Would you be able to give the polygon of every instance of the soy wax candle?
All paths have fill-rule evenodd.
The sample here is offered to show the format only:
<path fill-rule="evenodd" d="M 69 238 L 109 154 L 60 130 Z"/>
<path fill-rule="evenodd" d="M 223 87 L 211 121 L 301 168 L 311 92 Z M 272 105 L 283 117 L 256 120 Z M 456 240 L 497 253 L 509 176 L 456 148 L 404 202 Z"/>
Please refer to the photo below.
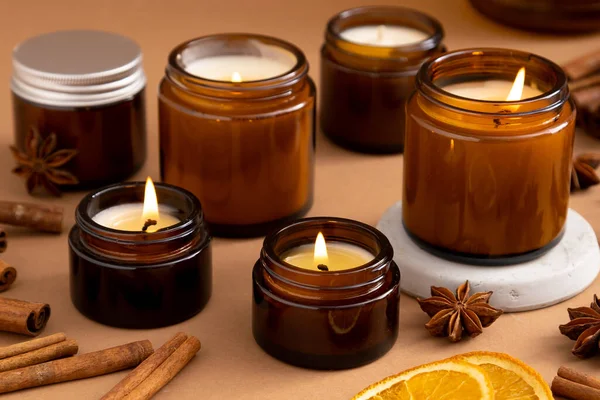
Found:
<path fill-rule="evenodd" d="M 221 34 L 194 39 L 178 46 L 171 53 L 165 76 L 160 85 L 159 101 L 161 172 L 164 181 L 186 188 L 198 196 L 203 206 L 207 220 L 214 234 L 224 236 L 255 236 L 265 234 L 277 225 L 304 215 L 312 205 L 314 172 L 315 87 L 308 75 L 308 64 L 303 53 L 293 45 L 275 38 L 249 34 Z"/>
<path fill-rule="evenodd" d="M 398 335 L 400 271 L 393 260 L 393 249 L 385 236 L 374 228 L 356 221 L 338 218 L 319 217 L 300 220 L 265 237 L 260 257 L 253 269 L 253 332 L 256 342 L 269 354 L 287 363 L 314 369 L 343 369 L 363 365 L 382 357 L 394 344 Z"/>
<path fill-rule="evenodd" d="M 417 75 L 417 91 L 408 104 L 404 161 L 403 219 L 406 230 L 419 245 L 435 254 L 461 262 L 483 264 L 506 264 L 522 262 L 542 255 L 559 242 L 563 232 L 568 206 L 575 117 L 575 110 L 568 91 L 566 76 L 559 66 L 546 59 L 530 53 L 500 49 L 468 49 L 445 54 L 424 64 Z"/>
<path fill-rule="evenodd" d="M 212 287 L 212 268 L 210 240 L 200 203 L 194 195 L 183 189 L 162 183 L 153 185 L 149 179 L 147 183 L 139 182 L 124 183 L 106 187 L 84 197 L 75 212 L 76 223 L 69 233 L 71 299 L 76 308 L 84 315 L 103 324 L 126 328 L 152 328 L 170 325 L 186 320 L 201 311 L 210 298 Z"/>
<path fill-rule="evenodd" d="M 341 12 L 328 21 L 325 34 L 325 42 L 321 50 L 320 118 L 323 131 L 333 142 L 355 151 L 373 153 L 401 153 L 404 146 L 404 125 L 406 101 L 415 89 L 414 78 L 421 64 L 428 59 L 444 51 L 442 26 L 434 19 L 422 13 L 406 8 L 373 6 L 356 8 Z"/>

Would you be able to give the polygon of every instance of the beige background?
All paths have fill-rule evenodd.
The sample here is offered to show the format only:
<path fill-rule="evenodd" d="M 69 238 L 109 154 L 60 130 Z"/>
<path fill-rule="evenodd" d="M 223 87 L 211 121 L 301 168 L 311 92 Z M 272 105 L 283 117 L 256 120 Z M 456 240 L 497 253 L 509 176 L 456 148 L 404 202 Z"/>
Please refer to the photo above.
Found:
<path fill-rule="evenodd" d="M 2 257 L 18 269 L 19 278 L 6 296 L 50 303 L 53 311 L 45 334 L 63 331 L 80 342 L 80 352 L 88 352 L 140 339 L 150 339 L 157 348 L 176 331 L 183 331 L 199 336 L 204 348 L 188 367 L 158 395 L 158 399 L 346 399 L 374 381 L 414 365 L 472 350 L 505 351 L 526 361 L 539 370 L 550 381 L 559 366 L 565 364 L 590 372 L 600 368 L 600 357 L 581 362 L 569 353 L 573 342 L 558 333 L 558 325 L 568 320 L 566 307 L 588 304 L 595 290 L 600 293 L 600 282 L 572 300 L 545 310 L 503 316 L 480 337 L 457 344 L 430 337 L 422 325 L 428 320 L 413 299 L 403 296 L 401 304 L 401 332 L 395 347 L 379 361 L 358 369 L 338 372 L 310 371 L 289 366 L 269 357 L 255 343 L 251 334 L 251 269 L 259 253 L 262 240 L 214 240 L 214 295 L 202 314 L 180 325 L 161 329 L 140 331 L 109 328 L 86 319 L 71 305 L 68 289 L 67 231 L 73 223 L 73 211 L 83 192 L 51 201 L 66 208 L 65 234 L 58 236 L 48 236 L 10 228 L 9 249 Z M 296 44 L 305 52 L 312 67 L 311 74 L 318 83 L 319 51 L 327 18 L 346 8 L 373 3 L 401 4 L 425 11 L 441 21 L 446 31 L 446 42 L 450 49 L 479 46 L 508 47 L 535 52 L 561 63 L 584 52 L 600 47 L 600 35 L 580 37 L 556 37 L 522 33 L 490 22 L 472 10 L 466 0 L 357 1 L 323 0 L 286 1 L 278 0 L 188 0 L 44 0 L 1 0 L 0 5 L 0 82 L 5 82 L 0 97 L 0 200 L 30 200 L 20 179 L 8 173 L 14 164 L 7 149 L 12 142 L 12 118 L 8 83 L 11 71 L 11 51 L 13 46 L 31 36 L 54 30 L 82 28 L 111 30 L 134 38 L 143 48 L 148 82 L 149 157 L 144 170 L 134 178 L 158 177 L 156 91 L 169 51 L 180 42 L 198 36 L 229 31 L 261 33 L 280 37 Z M 370 156 L 353 154 L 333 146 L 319 134 L 315 204 L 309 215 L 336 215 L 375 224 L 385 209 L 401 197 L 401 156 Z M 4 399 L 97 399 L 124 376 L 123 372 L 92 379 L 55 385 L 6 395 Z M 582 214 L 600 231 L 600 186 L 573 196 L 571 206 Z M 576 152 L 600 149 L 600 143 L 579 132 Z M 0 346 L 25 339 L 16 335 L 0 334 Z"/>

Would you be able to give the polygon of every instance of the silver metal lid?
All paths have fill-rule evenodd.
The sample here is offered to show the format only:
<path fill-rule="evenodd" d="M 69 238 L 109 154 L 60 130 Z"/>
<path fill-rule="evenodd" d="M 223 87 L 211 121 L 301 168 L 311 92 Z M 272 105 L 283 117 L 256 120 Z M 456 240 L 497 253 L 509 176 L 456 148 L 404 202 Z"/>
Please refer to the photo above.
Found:
<path fill-rule="evenodd" d="M 139 46 L 129 38 L 109 32 L 84 30 L 73 30 L 49 33 L 31 38 L 18 45 L 13 51 L 13 74 L 11 82 L 11 90 L 18 96 L 33 102 L 46 105 L 70 107 L 80 107 L 101 105 L 118 102 L 132 97 L 145 87 L 146 79 L 142 66 L 142 55 Z"/>

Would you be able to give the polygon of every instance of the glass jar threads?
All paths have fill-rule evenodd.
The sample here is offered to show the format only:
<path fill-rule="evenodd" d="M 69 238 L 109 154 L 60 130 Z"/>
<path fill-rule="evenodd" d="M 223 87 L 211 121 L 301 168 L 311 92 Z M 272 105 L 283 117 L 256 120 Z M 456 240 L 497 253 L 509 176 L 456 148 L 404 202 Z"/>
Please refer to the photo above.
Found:
<path fill-rule="evenodd" d="M 139 46 L 128 38 L 109 32 L 78 30 L 49 33 L 31 38 L 18 45 L 13 52 L 13 73 L 11 84 L 13 104 L 15 145 L 19 150 L 27 149 L 28 132 L 34 130 L 43 140 L 52 134 L 56 135 L 56 150 L 75 150 L 77 155 L 63 167 L 74 176 L 80 187 L 95 187 L 123 180 L 131 175 L 143 165 L 146 157 L 146 131 L 144 90 L 146 79 L 142 66 L 142 55 Z"/>
<path fill-rule="evenodd" d="M 302 52 L 293 45 L 271 37 L 248 34 L 221 34 L 191 40 L 180 45 L 171 52 L 165 76 L 160 85 L 159 102 L 161 165 L 163 181 L 187 188 L 199 197 L 212 233 L 224 236 L 255 236 L 264 234 L 277 224 L 303 216 L 312 205 L 314 172 L 315 120 L 315 87 L 308 75 L 308 64 Z"/>
<path fill-rule="evenodd" d="M 124 230 L 117 219 L 126 218 L 129 206 L 142 205 L 144 197 L 144 182 L 133 182 L 109 186 L 88 195 L 82 200 L 76 210 L 76 223 L 69 233 L 70 263 L 70 286 L 72 302 L 81 313 L 98 322 L 108 325 L 126 328 L 153 328 L 170 325 L 186 320 L 200 312 L 210 298 L 212 286 L 212 267 L 210 241 L 199 200 L 188 191 L 166 184 L 156 184 L 156 194 L 162 211 L 170 222 L 163 229 L 143 231 L 141 222 L 138 230 Z M 98 218 L 99 214 L 112 210 L 113 218 Z M 161 227 L 159 219 L 157 228 Z"/>
<path fill-rule="evenodd" d="M 359 152 L 378 153 L 402 153 L 404 145 L 405 107 L 410 94 L 415 90 L 414 78 L 423 61 L 444 51 L 442 26 L 435 19 L 416 11 L 400 7 L 387 7 L 375 6 L 350 9 L 337 14 L 328 22 L 325 35 L 325 42 L 321 50 L 320 118 L 323 131 L 331 140 L 342 146 Z"/>
<path fill-rule="evenodd" d="M 425 63 L 417 76 L 417 91 L 408 104 L 404 167 L 403 219 L 406 230 L 421 246 L 439 255 L 464 262 L 498 264 L 515 263 L 534 258 L 546 252 L 560 240 L 567 215 L 574 130 L 575 110 L 570 99 L 565 74 L 556 64 L 544 58 L 524 52 L 499 49 L 468 49 L 445 54 Z"/>
<path fill-rule="evenodd" d="M 393 249 L 385 236 L 374 228 L 356 221 L 337 218 L 320 217 L 301 220 L 272 233 L 265 238 L 260 257 L 253 268 L 253 332 L 256 342 L 269 354 L 287 363 L 314 369 L 340 369 L 356 367 L 374 361 L 386 353 L 396 342 L 399 320 L 400 272 L 393 260 Z M 313 245 L 319 233 L 323 235 L 329 247 L 329 261 L 322 261 L 314 267 L 302 263 L 304 247 Z M 362 259 L 354 266 L 347 263 Z"/>

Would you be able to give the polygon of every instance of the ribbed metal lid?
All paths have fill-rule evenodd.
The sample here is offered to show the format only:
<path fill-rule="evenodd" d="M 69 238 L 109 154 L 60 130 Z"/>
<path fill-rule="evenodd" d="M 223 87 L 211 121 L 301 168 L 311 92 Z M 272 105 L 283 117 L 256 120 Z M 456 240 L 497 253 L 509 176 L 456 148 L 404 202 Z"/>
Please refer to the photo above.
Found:
<path fill-rule="evenodd" d="M 13 51 L 13 75 L 10 87 L 16 95 L 36 103 L 55 106 L 78 107 L 108 104 L 131 98 L 145 86 L 146 79 L 142 66 L 142 55 L 139 46 L 129 38 L 117 34 L 101 31 L 74 30 L 49 33 L 31 38 L 18 45 Z"/>

